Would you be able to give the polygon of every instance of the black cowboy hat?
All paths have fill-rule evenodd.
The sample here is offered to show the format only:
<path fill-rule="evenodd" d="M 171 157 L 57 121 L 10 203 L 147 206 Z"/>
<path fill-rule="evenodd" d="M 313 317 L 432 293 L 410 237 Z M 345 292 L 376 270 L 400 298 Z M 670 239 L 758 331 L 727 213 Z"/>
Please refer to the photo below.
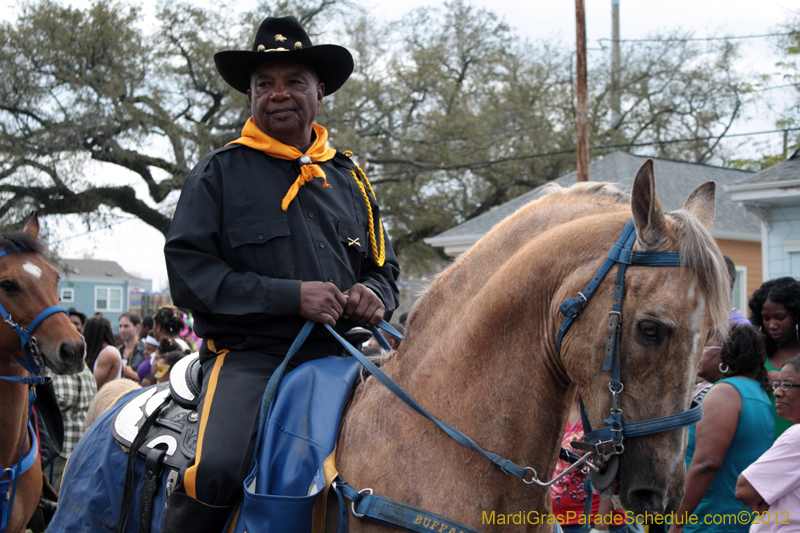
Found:
<path fill-rule="evenodd" d="M 246 94 L 250 86 L 250 71 L 257 65 L 268 60 L 277 58 L 295 61 L 313 69 L 325 87 L 325 95 L 332 94 L 342 86 L 352 73 L 354 65 L 352 56 L 346 48 L 336 45 L 313 45 L 309 37 L 296 18 L 290 16 L 281 18 L 269 17 L 264 20 L 257 31 L 251 51 L 232 50 L 219 52 L 213 56 L 216 66 L 223 79 L 236 90 Z"/>

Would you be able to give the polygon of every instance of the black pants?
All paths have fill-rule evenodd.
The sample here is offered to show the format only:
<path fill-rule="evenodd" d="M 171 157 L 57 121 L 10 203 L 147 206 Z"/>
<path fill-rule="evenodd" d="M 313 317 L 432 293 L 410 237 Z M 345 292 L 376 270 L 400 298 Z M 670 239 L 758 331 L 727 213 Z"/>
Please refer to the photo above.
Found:
<path fill-rule="evenodd" d="M 232 345 L 216 340 L 204 341 L 199 352 L 203 371 L 203 385 L 198 408 L 200 419 L 197 449 L 195 464 L 184 473 L 183 485 L 187 495 L 209 505 L 226 506 L 235 504 L 241 495 L 243 481 L 249 473 L 254 444 L 259 408 L 264 390 L 272 374 L 282 361 L 283 356 L 266 353 L 256 339 L 250 337 Z"/>

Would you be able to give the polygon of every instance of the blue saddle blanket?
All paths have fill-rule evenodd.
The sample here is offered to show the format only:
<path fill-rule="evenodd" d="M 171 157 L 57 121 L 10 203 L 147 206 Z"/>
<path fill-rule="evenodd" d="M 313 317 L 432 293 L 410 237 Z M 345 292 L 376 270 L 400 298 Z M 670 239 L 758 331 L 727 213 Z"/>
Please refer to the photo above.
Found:
<path fill-rule="evenodd" d="M 293 506 L 307 518 L 298 515 L 292 531 L 310 531 L 315 500 L 326 488 L 325 475 L 321 467 L 334 450 L 342 412 L 361 366 L 356 359 L 333 356 L 305 363 L 284 377 L 269 411 L 261 446 L 256 455 L 257 466 L 245 482 L 245 502 L 237 520 L 236 529 L 243 532 L 248 523 L 259 525 L 254 529 L 265 531 L 282 530 L 271 510 L 258 509 L 251 502 L 277 499 L 284 508 Z M 114 531 L 119 518 L 126 473 L 127 453 L 113 438 L 111 428 L 115 415 L 131 399 L 153 388 L 130 391 L 108 409 L 87 431 L 71 454 L 62 482 L 59 505 L 47 533 Z M 141 513 L 141 489 L 145 469 L 144 460 L 137 457 L 133 478 L 135 489 L 126 529 L 130 533 L 138 532 Z M 151 530 L 159 532 L 166 500 L 164 489 L 169 471 L 165 469 L 153 504 Z"/>

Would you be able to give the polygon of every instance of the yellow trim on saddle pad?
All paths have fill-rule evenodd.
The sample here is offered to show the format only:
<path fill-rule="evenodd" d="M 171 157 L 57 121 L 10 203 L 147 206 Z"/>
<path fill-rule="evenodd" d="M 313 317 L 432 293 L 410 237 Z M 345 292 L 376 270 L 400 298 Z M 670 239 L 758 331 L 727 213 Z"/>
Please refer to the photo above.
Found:
<path fill-rule="evenodd" d="M 194 464 L 186 470 L 183 482 L 186 494 L 193 498 L 197 499 L 196 490 L 196 482 L 197 468 L 201 460 L 202 444 L 208 419 L 201 411 L 200 416 L 200 427 L 199 427 L 195 460 Z M 216 352 L 213 342 L 209 340 L 208 345 L 209 349 L 218 354 L 210 376 L 205 402 L 202 410 L 206 413 L 210 412 L 216 390 L 219 374 L 228 351 L 227 349 Z"/>
<path fill-rule="evenodd" d="M 322 466 L 326 484 L 325 487 L 320 493 L 315 503 L 312 520 L 312 526 L 311 533 L 323 533 L 325 524 L 325 511 L 328 493 L 332 482 L 339 475 L 335 465 L 335 449 L 325 460 Z"/>

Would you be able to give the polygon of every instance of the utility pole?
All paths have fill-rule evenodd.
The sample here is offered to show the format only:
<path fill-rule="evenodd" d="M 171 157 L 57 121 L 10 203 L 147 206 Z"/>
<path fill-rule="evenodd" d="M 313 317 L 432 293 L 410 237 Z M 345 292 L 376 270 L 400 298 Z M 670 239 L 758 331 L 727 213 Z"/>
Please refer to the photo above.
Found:
<path fill-rule="evenodd" d="M 588 115 L 587 77 L 586 56 L 586 42 L 584 0 L 576 0 L 576 10 L 577 58 L 576 62 L 577 70 L 577 84 L 576 95 L 577 99 L 576 112 L 577 165 L 577 181 L 589 181 L 589 148 Z"/>
<path fill-rule="evenodd" d="M 783 134 L 783 159 L 786 159 L 788 155 L 787 151 L 788 149 L 788 130 L 784 129 Z"/>
<path fill-rule="evenodd" d="M 621 118 L 620 93 L 620 31 L 619 8 L 619 0 L 611 0 L 612 6 L 612 53 L 611 90 L 611 118 L 612 126 L 616 128 L 620 124 Z"/>

